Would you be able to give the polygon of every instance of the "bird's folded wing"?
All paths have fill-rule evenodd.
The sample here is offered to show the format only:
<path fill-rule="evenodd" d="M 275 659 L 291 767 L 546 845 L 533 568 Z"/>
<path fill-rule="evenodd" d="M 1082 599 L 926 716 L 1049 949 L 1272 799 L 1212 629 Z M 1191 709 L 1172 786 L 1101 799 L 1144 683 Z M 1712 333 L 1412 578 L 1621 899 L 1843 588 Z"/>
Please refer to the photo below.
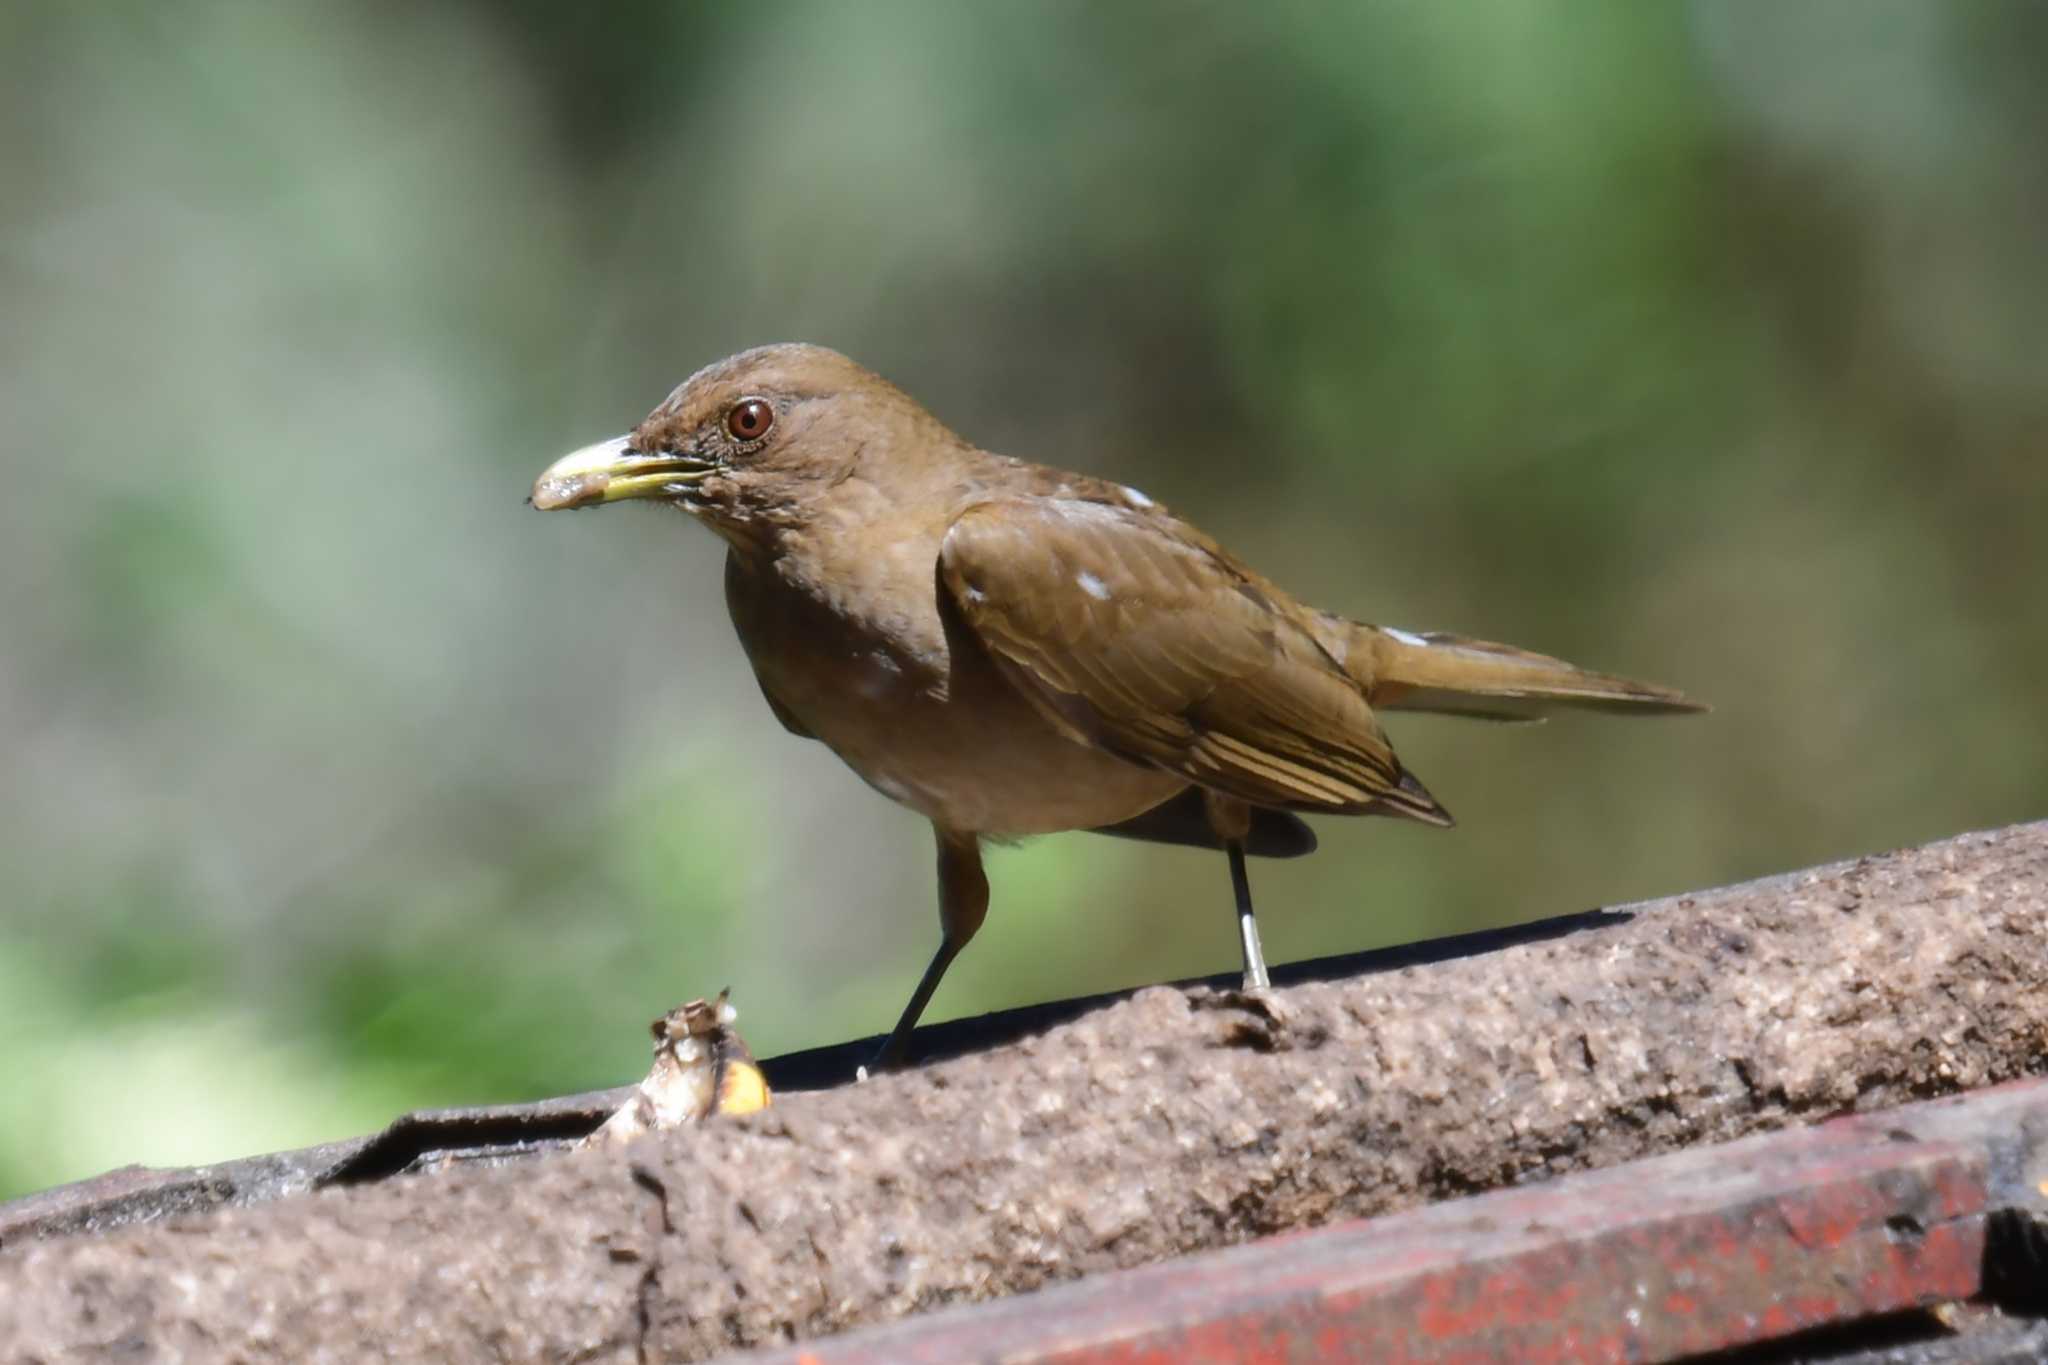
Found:
<path fill-rule="evenodd" d="M 1383 812 L 1448 824 L 1440 807 L 1400 766 L 1361 693 L 1292 616 L 1296 609 L 1191 528 L 1162 514 L 1083 498 L 997 497 L 968 507 L 951 525 L 941 550 L 941 577 L 960 618 L 1038 708 L 1069 736 L 1260 806 L 1349 813 Z"/>

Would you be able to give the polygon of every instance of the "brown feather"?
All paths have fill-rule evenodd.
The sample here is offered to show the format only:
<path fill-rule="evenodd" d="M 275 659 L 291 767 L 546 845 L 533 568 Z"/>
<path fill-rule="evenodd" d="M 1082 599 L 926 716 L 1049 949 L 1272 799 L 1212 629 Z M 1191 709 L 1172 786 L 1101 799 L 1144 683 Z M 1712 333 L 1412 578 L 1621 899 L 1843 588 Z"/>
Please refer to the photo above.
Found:
<path fill-rule="evenodd" d="M 941 547 L 941 576 L 962 617 L 1021 690 L 1066 733 L 1257 806 L 1338 813 L 1387 812 L 1441 824 L 1449 817 L 1402 769 L 1356 681 L 1340 669 L 1307 627 L 1308 611 L 1245 568 L 1194 529 L 1155 508 L 1126 507 L 1109 498 L 1040 495 L 985 498 L 956 516 Z"/>
<path fill-rule="evenodd" d="M 1699 712 L 1709 708 L 1674 689 L 1583 668 L 1560 659 L 1513 646 L 1441 632 L 1418 633 L 1352 622 L 1328 613 L 1316 613 L 1319 636 L 1352 677 L 1365 689 L 1374 707 L 1417 710 L 1505 721 L 1535 721 L 1562 707 L 1644 714 Z"/>

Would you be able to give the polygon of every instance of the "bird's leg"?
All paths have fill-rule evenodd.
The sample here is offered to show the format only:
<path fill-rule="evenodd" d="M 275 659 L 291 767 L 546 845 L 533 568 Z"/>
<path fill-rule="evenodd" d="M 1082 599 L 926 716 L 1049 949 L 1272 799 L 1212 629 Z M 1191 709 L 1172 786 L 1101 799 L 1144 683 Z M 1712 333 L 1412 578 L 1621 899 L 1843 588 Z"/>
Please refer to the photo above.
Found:
<path fill-rule="evenodd" d="M 1244 970 L 1243 988 L 1248 991 L 1269 989 L 1270 981 L 1254 916 L 1246 867 L 1244 846 L 1242 840 L 1231 840 L 1226 846 L 1231 872 L 1242 947 Z"/>
<path fill-rule="evenodd" d="M 912 1031 L 951 963 L 984 922 L 989 899 L 989 888 L 982 864 L 978 838 L 972 834 L 948 830 L 935 825 L 940 920 L 943 939 L 875 1062 L 877 1069 L 893 1068 L 905 1061 Z"/>
<path fill-rule="evenodd" d="M 1243 988 L 1248 991 L 1269 989 L 1270 981 L 1256 924 L 1249 885 L 1244 844 L 1250 828 L 1250 808 L 1245 802 L 1205 790 L 1205 807 L 1212 827 L 1223 843 L 1228 856 L 1243 960 Z"/>

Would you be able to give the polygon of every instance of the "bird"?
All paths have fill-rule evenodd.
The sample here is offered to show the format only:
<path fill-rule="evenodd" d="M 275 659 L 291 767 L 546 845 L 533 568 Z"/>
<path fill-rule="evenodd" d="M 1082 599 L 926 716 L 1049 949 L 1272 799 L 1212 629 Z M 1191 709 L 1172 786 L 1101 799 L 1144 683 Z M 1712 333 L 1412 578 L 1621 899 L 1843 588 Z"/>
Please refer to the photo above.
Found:
<path fill-rule="evenodd" d="M 1449 827 L 1452 816 L 1396 757 L 1378 713 L 1404 709 L 1496 720 L 1535 720 L 1560 707 L 1666 714 L 1706 709 L 1683 693 L 1485 640 L 1366 624 L 1305 604 L 1147 494 L 1124 484 L 989 452 L 955 433 L 905 391 L 831 348 L 790 342 L 744 350 L 692 374 L 628 434 L 582 447 L 546 467 L 528 498 L 541 511 L 649 500 L 679 509 L 726 542 L 723 588 L 732 623 L 771 714 L 792 734 L 822 742 L 873 789 L 928 819 L 935 837 L 940 943 L 878 1056 L 878 1068 L 904 1064 L 920 1016 L 950 965 L 984 923 L 990 900 L 982 844 L 1077 829 L 1224 851 L 1246 991 L 1269 988 L 1245 859 L 1301 856 L 1317 846 L 1303 815 L 1381 815 Z"/>

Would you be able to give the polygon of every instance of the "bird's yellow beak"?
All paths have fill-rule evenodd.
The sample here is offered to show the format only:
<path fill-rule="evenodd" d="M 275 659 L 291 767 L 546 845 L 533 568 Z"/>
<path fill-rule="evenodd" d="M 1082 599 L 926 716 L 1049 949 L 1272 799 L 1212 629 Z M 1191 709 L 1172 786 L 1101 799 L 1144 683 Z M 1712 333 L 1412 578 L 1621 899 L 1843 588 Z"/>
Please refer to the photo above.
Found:
<path fill-rule="evenodd" d="M 559 459 L 543 471 L 535 483 L 530 500 L 535 509 L 547 510 L 579 507 L 635 498 L 681 495 L 716 469 L 706 460 L 683 454 L 644 454 L 631 448 L 629 436 L 620 436 L 589 445 Z"/>

